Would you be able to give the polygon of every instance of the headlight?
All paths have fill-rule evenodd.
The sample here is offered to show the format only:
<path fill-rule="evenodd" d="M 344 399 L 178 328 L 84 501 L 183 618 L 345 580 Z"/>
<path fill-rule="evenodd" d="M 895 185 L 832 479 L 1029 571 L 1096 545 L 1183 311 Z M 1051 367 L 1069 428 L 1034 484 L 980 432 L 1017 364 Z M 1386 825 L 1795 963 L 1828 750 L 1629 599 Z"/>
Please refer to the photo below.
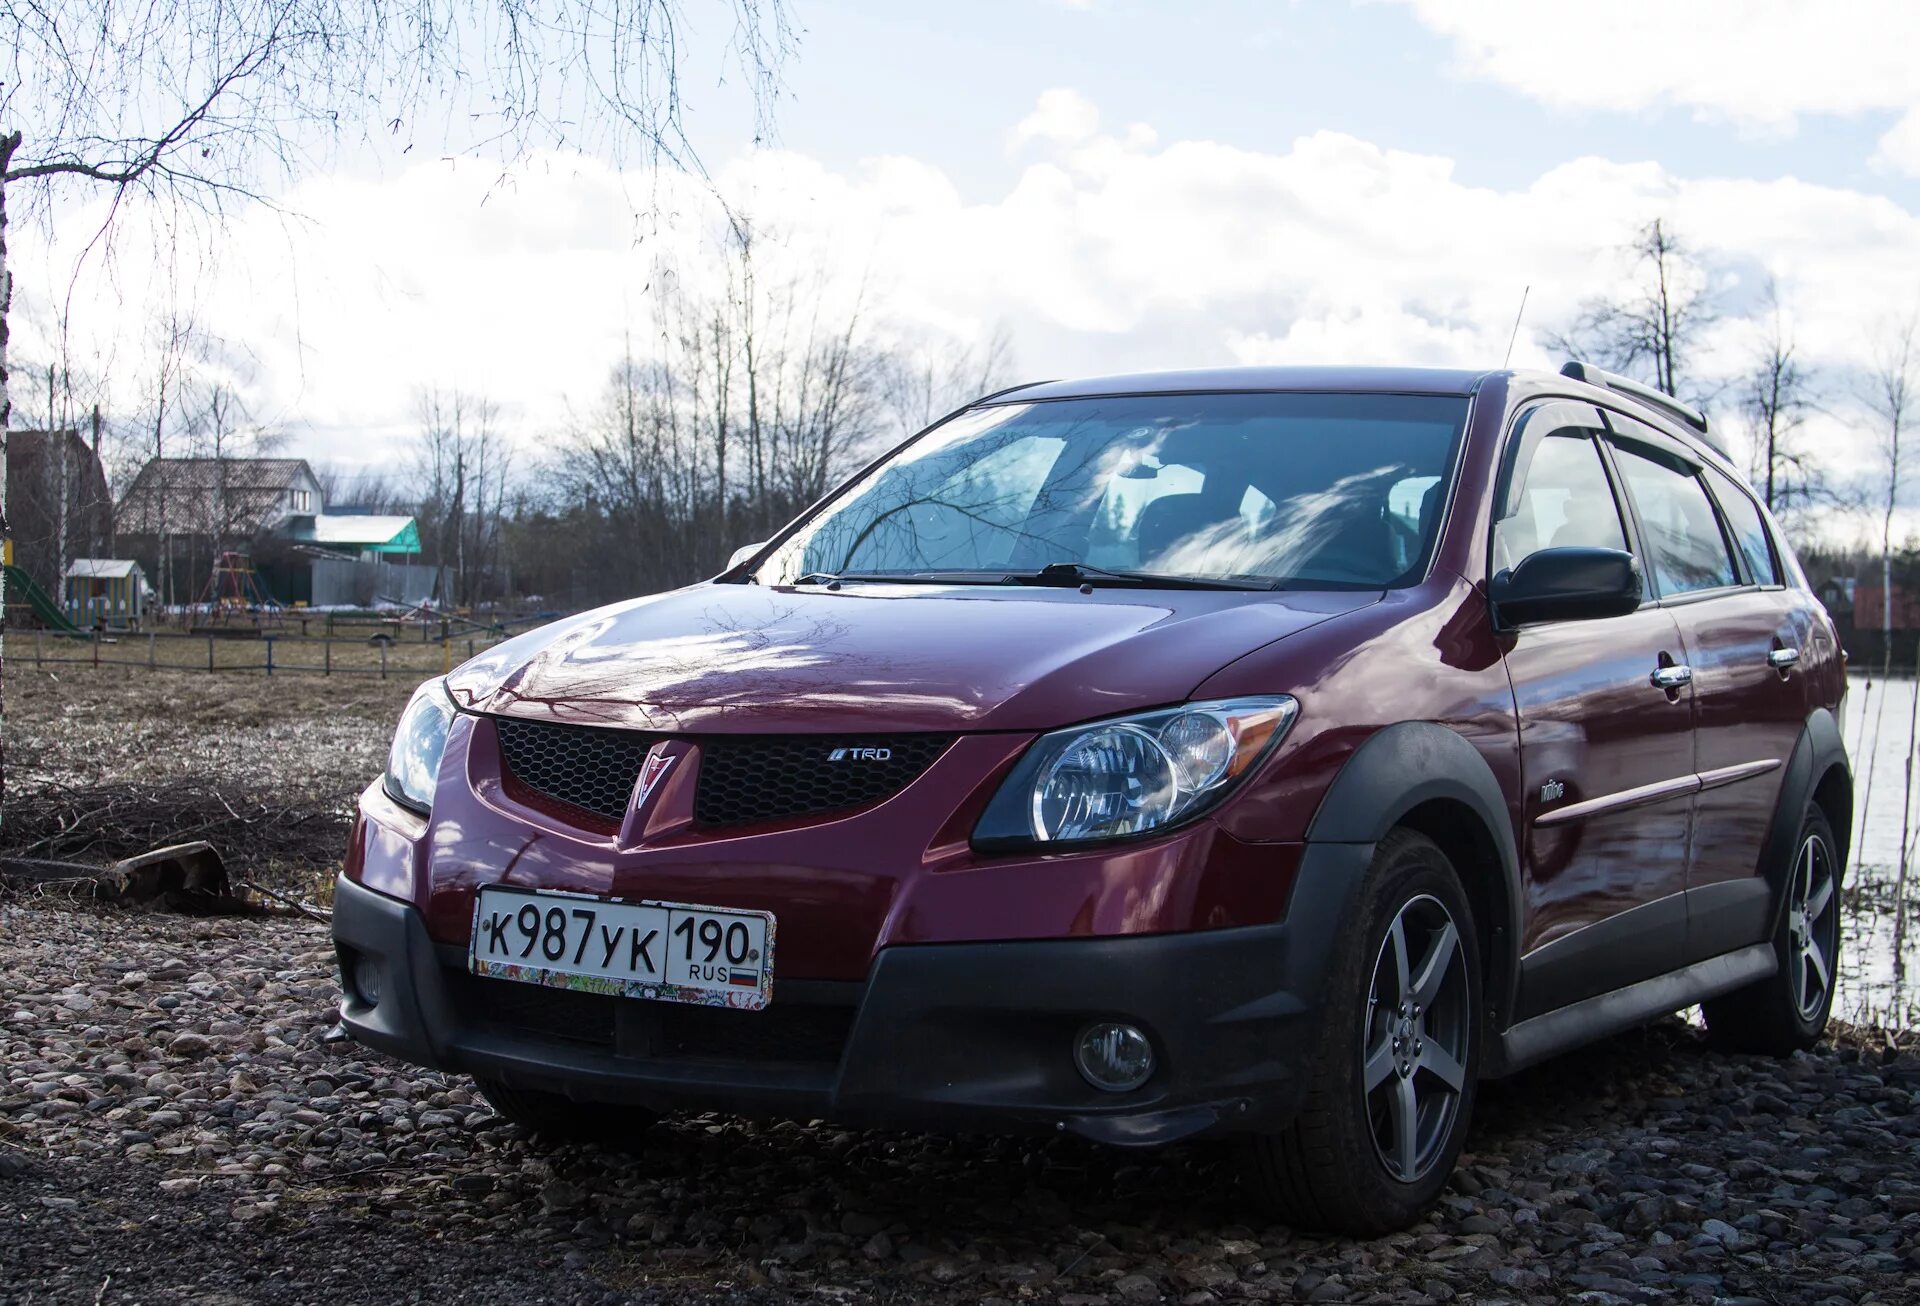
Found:
<path fill-rule="evenodd" d="M 1285 695 L 1205 702 L 1057 731 L 1038 739 L 1004 782 L 975 829 L 973 843 L 987 850 L 1037 844 L 1071 845 L 1143 835 L 1177 824 L 1210 807 L 1242 780 L 1285 733 L 1299 711 L 1297 701 Z"/>
<path fill-rule="evenodd" d="M 421 685 L 412 696 L 402 716 L 391 746 L 383 786 L 394 800 L 422 814 L 429 813 L 441 758 L 455 711 L 443 680 L 438 678 Z"/>

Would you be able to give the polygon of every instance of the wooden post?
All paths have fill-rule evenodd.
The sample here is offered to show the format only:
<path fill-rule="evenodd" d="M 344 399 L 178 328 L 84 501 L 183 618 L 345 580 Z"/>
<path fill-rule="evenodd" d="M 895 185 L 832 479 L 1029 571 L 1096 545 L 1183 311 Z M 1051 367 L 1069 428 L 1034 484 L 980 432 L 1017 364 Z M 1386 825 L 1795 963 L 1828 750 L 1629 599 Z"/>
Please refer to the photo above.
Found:
<path fill-rule="evenodd" d="M 265 672 L 267 677 L 271 678 L 274 668 L 274 651 L 275 637 L 267 634 L 264 638 L 266 649 L 266 657 Z"/>
<path fill-rule="evenodd" d="M 150 630 L 147 634 L 147 666 L 149 670 L 155 669 L 157 664 L 156 651 L 156 634 Z"/>
<path fill-rule="evenodd" d="M 37 627 L 33 630 L 34 660 L 36 668 L 42 667 L 42 633 Z"/>
<path fill-rule="evenodd" d="M 92 665 L 95 670 L 99 667 L 99 655 L 101 639 L 100 629 L 96 626 L 91 633 L 91 655 Z"/>
<path fill-rule="evenodd" d="M 451 659 L 451 646 L 449 641 L 443 638 L 441 642 L 443 655 L 443 675 L 449 674 L 452 668 Z"/>
<path fill-rule="evenodd" d="M 383 640 L 379 642 L 380 662 L 380 678 L 384 681 L 387 677 L 387 658 L 388 642 Z"/>
<path fill-rule="evenodd" d="M 331 677 L 331 639 L 323 639 L 323 675 Z"/>

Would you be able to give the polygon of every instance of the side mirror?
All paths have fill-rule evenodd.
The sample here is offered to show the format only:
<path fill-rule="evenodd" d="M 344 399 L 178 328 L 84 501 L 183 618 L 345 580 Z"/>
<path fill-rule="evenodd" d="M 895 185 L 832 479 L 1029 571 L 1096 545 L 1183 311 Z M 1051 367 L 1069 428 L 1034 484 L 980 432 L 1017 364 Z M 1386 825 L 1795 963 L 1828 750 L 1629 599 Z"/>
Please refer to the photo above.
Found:
<path fill-rule="evenodd" d="M 765 547 L 765 541 L 744 545 L 734 550 L 730 556 L 725 570 L 730 571 L 749 560 Z"/>
<path fill-rule="evenodd" d="M 1499 625 L 1509 628 L 1534 622 L 1603 618 L 1635 612 L 1643 598 L 1643 582 L 1637 562 L 1631 553 L 1587 546 L 1541 549 L 1527 556 L 1516 567 L 1500 571 L 1490 582 L 1489 593 Z"/>

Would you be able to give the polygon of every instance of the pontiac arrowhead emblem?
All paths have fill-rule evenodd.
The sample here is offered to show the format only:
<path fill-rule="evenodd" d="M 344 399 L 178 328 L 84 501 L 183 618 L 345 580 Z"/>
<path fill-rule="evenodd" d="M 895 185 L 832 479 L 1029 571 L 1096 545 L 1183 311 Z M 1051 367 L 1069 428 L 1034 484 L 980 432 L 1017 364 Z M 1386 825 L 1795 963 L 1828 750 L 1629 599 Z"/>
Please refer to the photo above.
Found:
<path fill-rule="evenodd" d="M 668 754 L 656 749 L 648 754 L 644 761 L 633 800 L 632 805 L 636 810 L 644 807 L 650 794 L 664 777 L 676 759 L 676 755 Z"/>

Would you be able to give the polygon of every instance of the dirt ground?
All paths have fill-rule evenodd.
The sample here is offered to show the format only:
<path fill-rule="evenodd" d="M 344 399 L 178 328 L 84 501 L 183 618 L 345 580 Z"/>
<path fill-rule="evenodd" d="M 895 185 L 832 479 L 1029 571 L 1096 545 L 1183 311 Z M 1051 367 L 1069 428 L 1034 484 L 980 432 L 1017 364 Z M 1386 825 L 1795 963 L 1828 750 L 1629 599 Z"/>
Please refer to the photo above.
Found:
<path fill-rule="evenodd" d="M 354 798 L 382 770 L 391 730 L 420 674 L 385 681 L 343 677 L 224 675 L 85 667 L 34 668 L 15 657 L 6 667 L 7 799 L 0 834 L 0 855 L 103 863 L 168 843 L 205 838 L 220 848 L 233 874 L 306 897 L 324 896 L 345 846 Z"/>

